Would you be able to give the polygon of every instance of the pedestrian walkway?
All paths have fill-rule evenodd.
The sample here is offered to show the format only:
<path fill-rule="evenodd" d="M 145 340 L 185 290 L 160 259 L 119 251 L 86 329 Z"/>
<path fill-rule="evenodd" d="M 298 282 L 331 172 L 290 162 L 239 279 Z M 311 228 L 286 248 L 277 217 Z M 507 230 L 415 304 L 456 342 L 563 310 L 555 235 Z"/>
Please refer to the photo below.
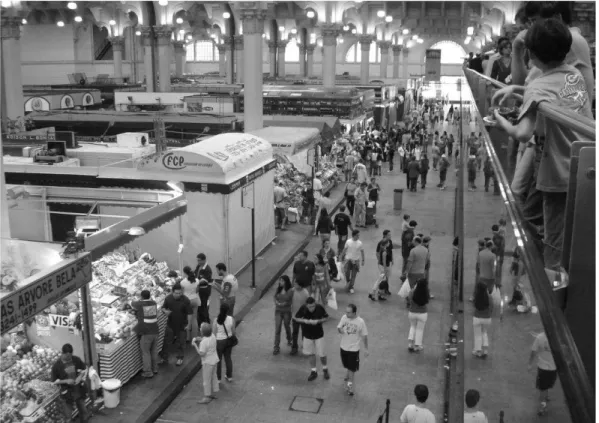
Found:
<path fill-rule="evenodd" d="M 289 355 L 290 348 L 283 342 L 280 355 L 272 356 L 274 333 L 274 306 L 272 289 L 255 305 L 238 328 L 239 344 L 233 351 L 234 383 L 223 381 L 218 398 L 207 405 L 196 404 L 203 394 L 201 374 L 197 374 L 157 421 L 163 423 L 204 421 L 208 416 L 212 423 L 248 421 L 258 423 L 329 422 L 362 423 L 375 421 L 384 408 L 386 399 L 391 399 L 391 421 L 397 421 L 406 404 L 414 402 L 413 389 L 418 382 L 428 385 L 430 393 L 428 405 L 437 417 L 437 421 L 442 421 L 444 370 L 444 345 L 448 331 L 449 296 L 450 288 L 449 282 L 452 253 L 455 178 L 448 178 L 448 189 L 442 192 L 433 185 L 416 193 L 404 192 L 403 211 L 392 210 L 393 188 L 405 188 L 405 176 L 397 168 L 381 177 L 382 199 L 379 203 L 377 217 L 379 228 L 370 227 L 361 231 L 366 253 L 366 264 L 358 275 L 355 295 L 346 294 L 339 283 L 333 285 L 337 288 L 339 309 L 329 312 L 331 318 L 324 326 L 331 381 L 325 381 L 319 366 L 319 378 L 312 382 L 307 381 L 310 369 L 307 357 Z M 429 315 L 424 334 L 424 352 L 412 355 L 407 349 L 409 324 L 405 301 L 398 297 L 401 256 L 397 249 L 394 254 L 393 278 L 390 285 L 393 296 L 386 302 L 372 302 L 367 295 L 378 272 L 375 259 L 375 249 L 384 229 L 391 229 L 396 243 L 400 241 L 401 217 L 406 212 L 419 223 L 417 231 L 433 237 L 431 246 L 432 262 L 430 285 L 435 298 L 429 305 Z M 362 359 L 355 383 L 356 395 L 352 397 L 345 395 L 342 368 L 339 355 L 339 337 L 335 327 L 349 302 L 357 304 L 359 314 L 366 322 L 369 334 L 370 356 Z M 299 400 L 310 409 L 310 404 L 317 404 L 313 412 L 293 411 Z M 320 247 L 319 239 L 315 236 L 306 249 L 313 255 Z M 285 272 L 291 276 L 291 267 Z M 333 234 L 333 246 L 337 240 Z"/>

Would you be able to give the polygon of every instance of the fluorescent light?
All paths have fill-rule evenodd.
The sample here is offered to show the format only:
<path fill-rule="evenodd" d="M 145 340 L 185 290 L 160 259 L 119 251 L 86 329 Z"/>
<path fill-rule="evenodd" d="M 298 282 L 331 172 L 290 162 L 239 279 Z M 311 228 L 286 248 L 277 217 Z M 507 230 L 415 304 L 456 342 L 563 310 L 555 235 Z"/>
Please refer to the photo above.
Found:
<path fill-rule="evenodd" d="M 262 38 L 266 38 L 266 34 L 264 32 L 262 35 Z"/>
<path fill-rule="evenodd" d="M 216 34 L 211 34 L 210 37 L 211 38 L 215 39 L 217 37 Z"/>
<path fill-rule="evenodd" d="M 404 42 L 403 38 L 398 38 L 397 43 L 397 45 L 403 45 L 403 40 Z"/>
<path fill-rule="evenodd" d="M 464 44 L 469 44 L 471 40 L 471 37 L 469 36 L 465 39 Z"/>
<path fill-rule="evenodd" d="M 82 22 L 82 17 L 80 16 L 75 16 L 74 21 L 77 22 Z"/>
<path fill-rule="evenodd" d="M 110 20 L 109 23 L 109 25 L 113 26 L 116 25 L 116 21 L 114 20 Z"/>
<path fill-rule="evenodd" d="M 22 25 L 26 25 L 27 24 L 27 20 L 26 19 L 22 19 Z"/>
<path fill-rule="evenodd" d="M 278 31 L 282 31 L 281 32 L 285 30 L 285 27 L 284 26 L 280 26 L 278 29 L 280 30 Z"/>
<path fill-rule="evenodd" d="M 351 32 L 353 33 L 351 34 L 356 34 L 357 32 L 358 31 L 354 28 L 354 30 L 353 28 Z"/>
<path fill-rule="evenodd" d="M 410 30 L 408 29 L 404 29 L 402 32 L 403 35 L 405 35 L 409 34 Z"/>
<path fill-rule="evenodd" d="M 224 19 L 229 19 L 230 17 L 230 13 L 228 12 L 224 12 L 222 16 L 223 16 Z"/>
<path fill-rule="evenodd" d="M 158 2 L 160 6 L 167 6 L 168 4 L 168 0 L 159 0 L 159 2 Z"/>
<path fill-rule="evenodd" d="M 64 25 L 65 25 L 63 21 L 58 21 L 57 24 L 58 27 L 64 27 Z"/>
<path fill-rule="evenodd" d="M 311 10 L 309 10 L 306 15 L 307 15 L 307 17 L 311 19 L 315 17 L 315 12 Z"/>
<path fill-rule="evenodd" d="M 349 26 L 348 25 L 344 25 L 343 28 L 344 31 L 348 31 L 349 30 Z"/>
<path fill-rule="evenodd" d="M 69 2 L 67 5 L 68 9 L 74 10 L 77 9 L 77 4 L 74 2 Z"/>
<path fill-rule="evenodd" d="M 420 38 L 416 41 L 420 44 L 424 43 L 423 42 L 423 39 Z"/>
<path fill-rule="evenodd" d="M 377 11 L 377 15 L 380 19 L 381 18 L 385 17 L 386 13 L 384 10 L 381 10 Z"/>
<path fill-rule="evenodd" d="M 141 34 L 141 30 L 140 32 L 139 30 L 135 32 L 136 37 L 137 36 L 141 36 L 142 32 Z"/>
<path fill-rule="evenodd" d="M 385 21 L 388 23 L 392 22 L 393 21 L 393 17 L 389 15 L 385 17 Z"/>
<path fill-rule="evenodd" d="M 183 19 L 180 17 L 179 16 L 176 20 L 177 25 L 178 24 L 182 24 L 183 23 Z"/>
<path fill-rule="evenodd" d="M 188 36 L 187 34 L 187 40 L 190 41 L 194 38 L 193 37 L 190 33 Z"/>
<path fill-rule="evenodd" d="M 467 34 L 468 36 L 472 36 L 474 32 L 474 28 L 472 27 L 468 27 L 467 30 Z"/>
<path fill-rule="evenodd" d="M 295 28 L 291 29 L 291 33 L 294 34 L 298 33 L 297 32 L 297 30 L 298 29 Z"/>
<path fill-rule="evenodd" d="M 322 40 L 318 40 L 317 45 L 320 47 L 324 46 L 323 45 Z"/>
<path fill-rule="evenodd" d="M 339 41 L 339 43 L 343 43 L 344 42 L 343 38 L 340 38 Z"/>

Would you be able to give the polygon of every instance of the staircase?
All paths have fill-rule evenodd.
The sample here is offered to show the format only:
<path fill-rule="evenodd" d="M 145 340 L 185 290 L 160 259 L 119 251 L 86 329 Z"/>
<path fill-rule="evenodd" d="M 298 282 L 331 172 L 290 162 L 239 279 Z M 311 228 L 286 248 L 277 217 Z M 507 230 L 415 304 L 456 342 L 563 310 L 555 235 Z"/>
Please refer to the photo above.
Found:
<path fill-rule="evenodd" d="M 107 39 L 105 39 L 103 43 L 96 49 L 94 57 L 95 57 L 95 60 L 103 60 L 103 59 L 107 53 L 112 47 L 112 46 L 111 42 Z"/>

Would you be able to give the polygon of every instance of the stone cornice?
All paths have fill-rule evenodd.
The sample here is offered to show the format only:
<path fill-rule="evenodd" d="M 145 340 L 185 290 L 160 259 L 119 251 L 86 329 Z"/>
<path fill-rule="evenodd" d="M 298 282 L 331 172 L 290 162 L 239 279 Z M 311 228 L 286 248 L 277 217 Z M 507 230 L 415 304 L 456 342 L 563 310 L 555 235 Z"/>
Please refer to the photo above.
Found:
<path fill-rule="evenodd" d="M 378 41 L 377 44 L 381 50 L 381 54 L 388 54 L 389 48 L 391 47 L 392 43 L 389 41 Z"/>
<path fill-rule="evenodd" d="M 223 42 L 226 49 L 230 49 L 233 43 L 233 40 L 231 36 L 223 36 Z"/>
<path fill-rule="evenodd" d="M 395 55 L 399 55 L 403 48 L 403 46 L 401 45 L 394 45 L 392 46 L 393 54 Z"/>
<path fill-rule="evenodd" d="M 280 40 L 275 44 L 277 44 L 277 48 L 280 50 L 285 50 L 287 45 L 289 44 L 289 41 Z"/>
<path fill-rule="evenodd" d="M 219 54 L 224 54 L 224 53 L 226 49 L 226 45 L 224 44 L 216 44 L 216 46 L 219 52 Z"/>
<path fill-rule="evenodd" d="M 312 44 L 308 45 L 306 45 L 306 52 L 308 55 L 313 54 L 316 47 L 316 45 Z"/>
<path fill-rule="evenodd" d="M 276 52 L 277 47 L 277 43 L 274 41 L 268 41 L 269 52 L 270 51 L 272 53 Z"/>
<path fill-rule="evenodd" d="M 244 46 L 244 39 L 243 35 L 235 35 L 234 38 L 234 46 L 235 50 L 243 50 Z"/>
<path fill-rule="evenodd" d="M 109 37 L 108 39 L 111 43 L 114 51 L 123 51 L 124 47 L 124 44 L 125 40 L 123 36 L 117 36 L 113 37 Z"/>
<path fill-rule="evenodd" d="M 249 35 L 262 34 L 264 31 L 264 21 L 266 18 L 266 10 L 262 9 L 243 7 L 248 5 L 241 2 L 242 7 L 239 12 L 243 27 L 243 34 Z"/>
<path fill-rule="evenodd" d="M 371 43 L 374 41 L 375 37 L 371 35 L 364 34 L 358 36 L 358 42 L 361 44 L 363 51 L 364 49 L 369 50 Z"/>
<path fill-rule="evenodd" d="M 20 34 L 21 18 L 15 17 L 7 17 L 5 16 L 1 18 L 0 35 L 1 39 L 20 39 Z"/>
<path fill-rule="evenodd" d="M 154 26 L 154 32 L 159 45 L 170 45 L 172 38 L 173 31 L 173 27 L 169 26 Z"/>
<path fill-rule="evenodd" d="M 336 45 L 337 41 L 337 36 L 339 35 L 340 31 L 339 25 L 333 24 L 323 24 L 321 27 L 321 33 L 323 40 L 323 46 L 332 46 Z"/>

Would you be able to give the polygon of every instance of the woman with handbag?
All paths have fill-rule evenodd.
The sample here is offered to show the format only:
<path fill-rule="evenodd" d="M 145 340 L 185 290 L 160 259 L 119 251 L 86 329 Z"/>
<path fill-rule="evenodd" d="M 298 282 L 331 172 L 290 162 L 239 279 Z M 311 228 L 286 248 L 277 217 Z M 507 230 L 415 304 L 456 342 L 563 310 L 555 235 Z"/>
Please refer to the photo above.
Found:
<path fill-rule="evenodd" d="M 275 335 L 273 355 L 278 355 L 280 351 L 281 326 L 284 326 L 288 345 L 292 346 L 291 320 L 292 316 L 291 312 L 293 296 L 294 295 L 293 288 L 290 278 L 286 275 L 282 275 L 279 279 L 279 282 L 274 296 L 275 308 Z"/>
<path fill-rule="evenodd" d="M 226 373 L 225 378 L 228 382 L 232 382 L 232 375 L 233 367 L 231 355 L 233 347 L 237 344 L 237 338 L 235 334 L 235 322 L 233 316 L 228 316 L 229 308 L 228 304 L 224 303 L 221 304 L 219 314 L 213 324 L 213 333 L 215 334 L 217 342 L 217 353 L 219 360 L 216 371 L 219 384 L 221 380 L 221 374 L 222 360 L 224 359 L 226 366 Z"/>
<path fill-rule="evenodd" d="M 349 215 L 353 217 L 355 204 L 355 198 L 354 194 L 357 188 L 358 188 L 356 176 L 352 176 L 351 181 L 346 185 L 345 194 L 344 194 L 346 201 L 346 205 L 349 211 Z"/>

